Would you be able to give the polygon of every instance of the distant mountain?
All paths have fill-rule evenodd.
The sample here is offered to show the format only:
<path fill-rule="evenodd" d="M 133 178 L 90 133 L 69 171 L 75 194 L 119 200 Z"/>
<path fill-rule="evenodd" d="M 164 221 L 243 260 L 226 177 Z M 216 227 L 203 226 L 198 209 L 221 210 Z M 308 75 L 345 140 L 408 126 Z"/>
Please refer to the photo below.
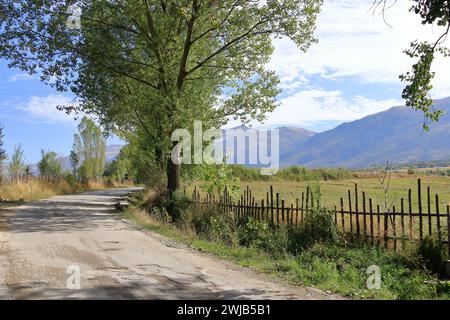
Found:
<path fill-rule="evenodd" d="M 355 121 L 344 123 L 334 129 L 317 134 L 299 143 L 289 142 L 293 147 L 288 153 L 285 149 L 281 151 L 281 166 L 302 165 L 309 167 L 335 167 L 358 168 L 382 164 L 389 160 L 400 163 L 404 163 L 420 161 L 429 161 L 450 159 L 450 98 L 435 101 L 435 108 L 446 111 L 439 122 L 430 124 L 430 132 L 425 132 L 422 127 L 424 119 L 422 113 L 406 107 L 394 107 L 386 111 L 374 114 Z M 285 145 L 285 142 L 280 142 L 280 145 Z"/>
<path fill-rule="evenodd" d="M 120 151 L 123 147 L 123 145 L 108 145 L 110 146 L 106 146 L 105 155 L 106 162 L 109 162 L 113 160 L 119 155 Z M 69 156 L 64 156 L 66 157 L 59 157 L 58 160 L 60 163 L 63 171 L 70 171 L 72 170 Z M 39 174 L 38 164 L 36 163 L 31 165 L 31 170 L 34 176 Z"/>
<path fill-rule="evenodd" d="M 363 168 L 373 165 L 383 165 L 388 161 L 392 161 L 398 164 L 450 160 L 450 97 L 442 100 L 435 100 L 435 108 L 445 111 L 439 122 L 430 124 L 430 130 L 426 133 L 422 127 L 424 119 L 422 112 L 405 107 L 394 107 L 388 110 L 367 116 L 362 119 L 342 124 L 333 129 L 320 133 L 312 132 L 301 128 L 285 127 L 279 127 L 280 147 L 280 167 L 299 165 L 309 167 L 328 167 Z M 112 161 L 119 153 L 123 145 L 111 145 L 106 148 L 106 161 Z M 60 161 L 64 170 L 71 170 L 69 157 L 60 157 Z M 250 128 L 241 126 L 232 129 L 242 129 L 243 134 Z M 38 173 L 37 165 L 32 165 L 33 172 Z M 246 153 L 248 157 L 248 143 L 246 143 Z M 216 143 L 225 143 L 225 138 Z"/>

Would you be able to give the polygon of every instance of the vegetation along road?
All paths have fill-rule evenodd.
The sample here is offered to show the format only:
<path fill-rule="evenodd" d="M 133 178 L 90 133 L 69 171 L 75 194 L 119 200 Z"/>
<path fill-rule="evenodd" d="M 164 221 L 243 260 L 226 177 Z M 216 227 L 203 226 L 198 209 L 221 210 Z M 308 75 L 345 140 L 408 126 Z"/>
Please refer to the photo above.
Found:
<path fill-rule="evenodd" d="M 118 199 L 137 188 L 127 188 L 90 192 L 76 195 L 58 196 L 0 212 L 0 298 L 9 299 L 192 299 L 335 299 L 340 297 L 326 294 L 316 289 L 304 287 L 293 287 L 267 280 L 253 271 L 224 262 L 153 233 L 141 231 L 128 222 L 121 219 L 114 206 Z"/>

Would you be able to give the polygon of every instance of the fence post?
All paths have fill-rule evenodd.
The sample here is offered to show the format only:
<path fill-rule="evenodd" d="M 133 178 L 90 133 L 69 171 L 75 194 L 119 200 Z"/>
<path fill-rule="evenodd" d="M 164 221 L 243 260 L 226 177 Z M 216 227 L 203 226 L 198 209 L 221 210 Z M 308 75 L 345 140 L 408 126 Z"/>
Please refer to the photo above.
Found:
<path fill-rule="evenodd" d="M 264 199 L 262 199 L 261 202 L 261 207 L 260 214 L 258 214 L 258 218 L 263 221 L 265 221 L 265 217 L 263 216 L 265 216 L 264 211 L 265 213 L 265 206 Z"/>
<path fill-rule="evenodd" d="M 273 187 L 271 184 L 270 189 L 270 195 L 271 211 L 271 223 L 273 226 L 274 222 L 274 206 L 273 191 Z"/>
<path fill-rule="evenodd" d="M 431 187 L 427 186 L 427 199 L 428 217 L 428 234 L 431 238 L 432 234 L 432 225 L 431 208 L 431 201 L 430 188 Z"/>
<path fill-rule="evenodd" d="M 448 252 L 449 258 L 450 256 L 450 205 L 447 205 L 447 216 L 446 214 L 447 220 L 447 242 Z"/>
<path fill-rule="evenodd" d="M 377 241 L 379 246 L 381 243 L 381 222 L 380 211 L 380 207 L 377 203 Z"/>
<path fill-rule="evenodd" d="M 279 223 L 279 193 L 276 193 L 276 221 L 278 225 Z"/>
<path fill-rule="evenodd" d="M 352 191 L 348 190 L 348 194 L 349 210 L 350 229 L 350 234 L 352 239 L 354 238 L 353 229 L 353 220 L 352 205 L 351 196 L 351 192 Z"/>
<path fill-rule="evenodd" d="M 373 205 L 372 200 L 373 199 L 369 198 L 369 203 L 370 221 L 370 231 L 371 243 L 374 244 L 374 235 L 373 218 Z"/>
<path fill-rule="evenodd" d="M 396 208 L 397 207 L 393 206 L 393 212 L 392 210 L 393 218 L 392 220 L 393 224 L 393 228 L 394 244 L 394 251 L 397 251 L 397 243 L 396 220 Z"/>
<path fill-rule="evenodd" d="M 363 225 L 364 241 L 368 240 L 367 239 L 367 221 L 366 214 L 367 216 L 366 209 L 366 200 L 365 193 L 363 190 L 362 194 L 363 200 L 363 221 L 364 227 Z"/>
<path fill-rule="evenodd" d="M 301 217 L 300 224 L 303 225 L 304 219 L 304 203 L 305 197 L 304 192 L 302 192 L 301 205 Z"/>
<path fill-rule="evenodd" d="M 341 197 L 340 201 L 341 213 L 341 223 L 342 231 L 345 237 L 345 224 L 344 207 L 344 201 L 342 197 Z"/>
<path fill-rule="evenodd" d="M 290 220 L 287 221 L 290 221 L 291 228 L 293 225 L 293 221 L 294 211 L 294 207 L 292 203 L 291 202 L 290 215 Z"/>
<path fill-rule="evenodd" d="M 387 249 L 388 247 L 388 211 L 386 210 L 384 214 L 384 244 Z"/>
<path fill-rule="evenodd" d="M 410 188 L 408 191 L 408 202 L 409 210 L 409 228 L 410 240 L 412 241 L 414 240 L 413 227 L 412 207 L 412 191 Z"/>
<path fill-rule="evenodd" d="M 438 238 L 440 242 L 442 239 L 441 234 L 440 217 L 439 199 L 439 198 L 438 194 L 435 194 L 435 198 L 436 212 L 436 218 L 437 226 Z"/>
<path fill-rule="evenodd" d="M 423 239 L 423 223 L 422 206 L 421 187 L 421 179 L 418 179 L 418 200 L 419 218 L 419 238 L 421 242 Z"/>
<path fill-rule="evenodd" d="M 356 227 L 357 241 L 359 244 L 360 236 L 360 225 L 359 216 L 358 199 L 358 186 L 359 185 L 355 184 L 355 207 Z"/>
<path fill-rule="evenodd" d="M 405 231 L 404 214 L 404 200 L 405 199 L 401 198 L 401 227 L 402 245 L 402 249 L 404 250 L 406 246 L 405 239 Z"/>
<path fill-rule="evenodd" d="M 310 193 L 309 186 L 307 186 L 306 193 L 306 213 L 308 213 L 309 207 L 309 195 Z"/>

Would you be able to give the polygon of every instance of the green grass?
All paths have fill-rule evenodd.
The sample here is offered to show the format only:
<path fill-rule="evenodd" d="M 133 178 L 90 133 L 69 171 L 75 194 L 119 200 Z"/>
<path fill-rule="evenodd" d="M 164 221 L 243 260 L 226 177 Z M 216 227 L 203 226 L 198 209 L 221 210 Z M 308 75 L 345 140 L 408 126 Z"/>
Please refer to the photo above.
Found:
<path fill-rule="evenodd" d="M 231 261 L 239 265 L 249 267 L 281 280 L 287 281 L 292 284 L 313 286 L 326 291 L 331 291 L 348 297 L 366 299 L 450 299 L 450 283 L 439 280 L 424 270 L 417 267 L 412 259 L 404 255 L 370 247 L 355 248 L 336 245 L 315 245 L 298 253 L 297 255 L 283 254 L 272 255 L 265 251 L 253 247 L 231 246 L 219 241 L 213 241 L 202 238 L 190 230 L 181 230 L 173 225 L 154 220 L 142 210 L 130 207 L 122 216 L 132 221 L 146 229 L 151 230 L 174 239 L 180 242 L 188 244 L 199 250 L 213 255 L 219 258 Z M 367 275 L 366 270 L 371 265 L 378 265 L 381 270 L 383 284 L 381 290 L 368 290 L 366 286 Z"/>
<path fill-rule="evenodd" d="M 376 178 L 354 178 L 350 179 L 321 181 L 316 182 L 312 181 L 295 181 L 285 180 L 263 181 L 242 181 L 238 182 L 241 193 L 245 190 L 247 186 L 252 190 L 252 194 L 258 202 L 262 199 L 266 199 L 266 194 L 272 184 L 275 192 L 280 194 L 280 199 L 286 200 L 286 204 L 295 203 L 296 198 L 301 199 L 302 192 L 305 192 L 307 185 L 311 186 L 319 184 L 322 197 L 322 204 L 330 208 L 340 207 L 340 198 L 344 197 L 344 205 L 348 207 L 348 189 L 352 192 L 352 199 L 354 202 L 354 187 L 357 182 L 360 192 L 365 192 L 367 199 L 372 198 L 375 208 L 377 203 L 383 209 L 384 199 L 384 194 L 379 182 Z M 412 195 L 413 211 L 417 211 L 418 204 L 417 189 L 417 179 L 421 177 L 422 183 L 422 199 L 424 206 L 424 210 L 426 210 L 426 187 L 429 186 L 432 194 L 432 209 L 434 212 L 434 194 L 439 194 L 441 211 L 443 212 L 446 205 L 450 205 L 450 177 L 446 176 L 421 175 L 394 175 L 391 181 L 389 203 L 400 209 L 400 202 L 402 197 L 407 205 L 408 189 L 412 189 Z M 191 191 L 194 185 L 200 186 L 201 182 L 187 186 L 187 191 Z"/>

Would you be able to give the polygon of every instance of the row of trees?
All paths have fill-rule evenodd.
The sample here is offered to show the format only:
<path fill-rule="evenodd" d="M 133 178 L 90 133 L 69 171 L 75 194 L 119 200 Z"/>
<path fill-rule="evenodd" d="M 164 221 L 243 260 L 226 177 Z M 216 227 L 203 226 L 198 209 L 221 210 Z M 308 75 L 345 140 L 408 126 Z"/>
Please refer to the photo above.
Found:
<path fill-rule="evenodd" d="M 79 181 L 85 183 L 95 180 L 100 180 L 103 175 L 105 167 L 105 139 L 99 126 L 96 125 L 94 121 L 84 116 L 78 127 L 78 132 L 74 136 L 73 150 L 71 151 L 70 160 L 73 170 L 72 175 Z M 31 166 L 25 162 L 24 151 L 21 145 L 15 146 L 14 150 L 7 164 L 6 161 L 8 158 L 6 152 L 3 147 L 3 128 L 0 127 L 0 168 L 5 168 L 8 172 L 10 180 L 15 182 L 27 180 L 33 176 Z M 60 159 L 55 152 L 41 150 L 41 158 L 37 166 L 40 177 L 52 182 L 60 180 L 64 174 Z M 0 170 L 0 182 L 3 177 Z"/>
<path fill-rule="evenodd" d="M 252 119 L 264 120 L 266 113 L 276 109 L 279 78 L 265 67 L 273 52 L 272 39 L 283 36 L 292 39 L 301 50 L 306 50 L 315 40 L 313 34 L 316 19 L 322 0 L 279 0 L 275 1 L 243 0 L 194 0 L 180 1 L 164 0 L 120 1 L 89 1 L 82 6 L 81 28 L 66 28 L 67 17 L 66 13 L 71 1 L 29 0 L 3 0 L 0 5 L 0 56 L 9 60 L 11 65 L 31 73 L 40 72 L 42 80 L 62 91 L 69 90 L 77 96 L 79 104 L 62 107 L 67 111 L 79 111 L 94 115 L 104 127 L 115 132 L 139 150 L 138 159 L 146 170 L 145 175 L 151 175 L 155 172 L 166 172 L 165 180 L 170 191 L 176 190 L 180 183 L 180 166 L 171 161 L 171 152 L 174 144 L 171 140 L 172 131 L 179 128 L 192 128 L 194 120 L 202 121 L 206 127 L 220 127 L 232 116 L 246 122 Z"/>
<path fill-rule="evenodd" d="M 280 37 L 290 38 L 302 52 L 315 42 L 314 33 L 316 18 L 323 0 L 179 0 L 102 1 L 82 2 L 81 27 L 68 23 L 67 10 L 72 1 L 36 0 L 2 0 L 0 4 L 0 57 L 5 58 L 13 66 L 32 74 L 39 72 L 43 81 L 61 91 L 70 91 L 76 95 L 78 104 L 60 107 L 67 112 L 82 112 L 95 116 L 106 129 L 113 131 L 131 143 L 130 152 L 138 151 L 132 161 L 139 162 L 138 170 L 147 169 L 142 174 L 151 175 L 155 172 L 166 172 L 165 180 L 170 191 L 177 190 L 180 182 L 180 166 L 171 161 L 172 142 L 171 135 L 176 128 L 192 128 L 194 120 L 202 121 L 207 128 L 221 126 L 233 117 L 245 123 L 253 119 L 263 122 L 266 114 L 277 107 L 279 78 L 265 67 L 273 52 L 272 39 Z M 430 112 L 430 102 L 426 95 L 430 88 L 431 74 L 429 69 L 433 56 L 427 48 L 413 46 L 411 56 L 420 58 L 412 72 L 401 79 L 407 83 L 404 94 L 407 104 L 416 109 L 420 109 L 432 120 L 440 115 Z M 423 23 L 437 22 L 448 27 L 448 1 L 415 0 L 413 10 L 423 18 Z M 86 176 L 95 177 L 99 171 L 98 164 L 92 162 L 81 168 Z M 85 156 L 87 161 L 97 147 L 85 148 L 85 153 L 74 150 L 72 157 L 76 164 L 78 157 Z M 374 0 L 374 5 L 387 1 Z M 438 49 L 436 44 L 431 51 Z"/>

